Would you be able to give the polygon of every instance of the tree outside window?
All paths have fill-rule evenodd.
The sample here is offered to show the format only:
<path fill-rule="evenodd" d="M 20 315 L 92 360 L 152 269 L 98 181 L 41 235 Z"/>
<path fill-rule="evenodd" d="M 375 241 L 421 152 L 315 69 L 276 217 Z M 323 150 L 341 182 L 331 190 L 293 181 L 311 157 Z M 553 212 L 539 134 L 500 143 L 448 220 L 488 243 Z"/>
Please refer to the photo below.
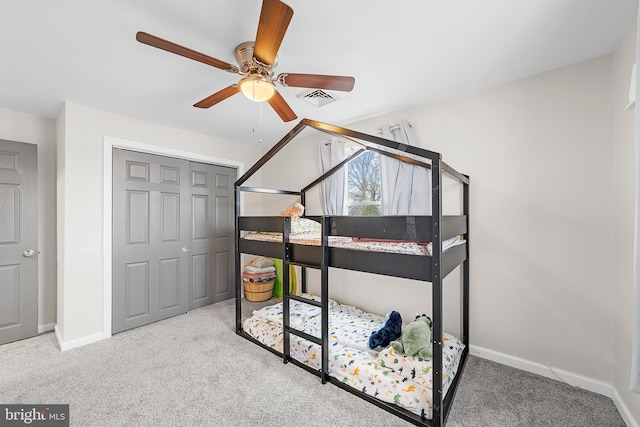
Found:
<path fill-rule="evenodd" d="M 381 192 L 380 177 L 380 163 L 379 154 L 368 151 L 348 163 L 348 214 L 355 216 L 379 216 L 381 213 L 380 190 Z"/>

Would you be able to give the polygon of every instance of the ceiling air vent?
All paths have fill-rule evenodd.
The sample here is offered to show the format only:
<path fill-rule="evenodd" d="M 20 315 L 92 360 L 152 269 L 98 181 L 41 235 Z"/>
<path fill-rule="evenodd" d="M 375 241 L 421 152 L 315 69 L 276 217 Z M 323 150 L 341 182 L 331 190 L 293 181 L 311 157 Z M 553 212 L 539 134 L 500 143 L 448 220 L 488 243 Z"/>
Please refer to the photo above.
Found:
<path fill-rule="evenodd" d="M 323 91 L 324 90 L 314 89 L 316 90 L 307 91 L 302 93 L 298 95 L 298 98 L 302 99 L 308 102 L 316 107 L 320 107 L 329 103 L 336 101 L 338 98 Z"/>

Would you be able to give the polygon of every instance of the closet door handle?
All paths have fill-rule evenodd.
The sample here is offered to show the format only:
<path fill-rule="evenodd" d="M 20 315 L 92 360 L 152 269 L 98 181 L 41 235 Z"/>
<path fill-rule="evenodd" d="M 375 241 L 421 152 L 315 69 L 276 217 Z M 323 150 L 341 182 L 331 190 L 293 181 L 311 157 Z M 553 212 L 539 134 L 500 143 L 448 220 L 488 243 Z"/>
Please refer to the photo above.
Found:
<path fill-rule="evenodd" d="M 35 254 L 35 251 L 33 250 L 25 250 L 23 253 L 23 257 L 30 258 Z"/>
<path fill-rule="evenodd" d="M 186 247 L 182 247 L 181 251 L 184 253 L 190 252 L 191 250 L 191 249 Z"/>

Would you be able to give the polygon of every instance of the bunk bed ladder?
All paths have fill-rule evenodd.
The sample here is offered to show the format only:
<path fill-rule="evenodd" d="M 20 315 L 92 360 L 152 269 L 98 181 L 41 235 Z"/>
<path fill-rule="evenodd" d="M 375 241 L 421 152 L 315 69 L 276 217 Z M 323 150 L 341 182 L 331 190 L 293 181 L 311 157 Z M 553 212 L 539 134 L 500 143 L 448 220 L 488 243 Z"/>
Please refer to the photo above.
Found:
<path fill-rule="evenodd" d="M 290 352 L 290 333 L 291 329 L 290 324 L 290 287 L 289 262 L 291 257 L 290 254 L 290 245 L 291 217 L 283 217 L 284 224 L 282 245 L 282 271 L 283 275 L 282 280 L 283 306 L 283 361 L 286 365 L 291 359 Z"/>
<path fill-rule="evenodd" d="M 322 258 L 319 265 L 305 265 L 304 267 L 317 268 L 321 270 L 321 301 L 319 302 L 298 296 L 290 294 L 290 265 L 294 264 L 291 259 L 291 245 L 289 239 L 291 228 L 291 221 L 290 217 L 284 217 L 283 244 L 282 254 L 283 268 L 283 362 L 287 363 L 293 360 L 296 364 L 300 364 L 291 358 L 290 350 L 291 334 L 298 336 L 321 346 L 321 369 L 319 373 L 324 385 L 328 380 L 328 361 L 329 357 L 328 334 L 329 327 L 328 290 L 328 271 L 329 259 L 328 240 L 329 218 L 322 217 Z M 317 337 L 291 327 L 290 322 L 290 300 L 298 301 L 321 308 L 321 337 Z"/>

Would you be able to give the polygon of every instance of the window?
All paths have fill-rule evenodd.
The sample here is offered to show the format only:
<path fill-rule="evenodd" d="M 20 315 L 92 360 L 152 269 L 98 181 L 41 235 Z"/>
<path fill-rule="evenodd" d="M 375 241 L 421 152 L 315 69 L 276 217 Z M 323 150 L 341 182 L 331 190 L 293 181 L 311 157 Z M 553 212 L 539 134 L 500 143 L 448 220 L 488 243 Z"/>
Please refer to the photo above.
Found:
<path fill-rule="evenodd" d="M 380 158 L 379 154 L 368 151 L 348 163 L 347 169 L 348 203 L 347 207 L 348 211 L 348 215 L 359 216 L 377 216 L 381 215 L 381 207 L 380 194 L 381 190 L 380 173 Z M 351 155 L 360 147 L 347 147 L 347 155 Z"/>

